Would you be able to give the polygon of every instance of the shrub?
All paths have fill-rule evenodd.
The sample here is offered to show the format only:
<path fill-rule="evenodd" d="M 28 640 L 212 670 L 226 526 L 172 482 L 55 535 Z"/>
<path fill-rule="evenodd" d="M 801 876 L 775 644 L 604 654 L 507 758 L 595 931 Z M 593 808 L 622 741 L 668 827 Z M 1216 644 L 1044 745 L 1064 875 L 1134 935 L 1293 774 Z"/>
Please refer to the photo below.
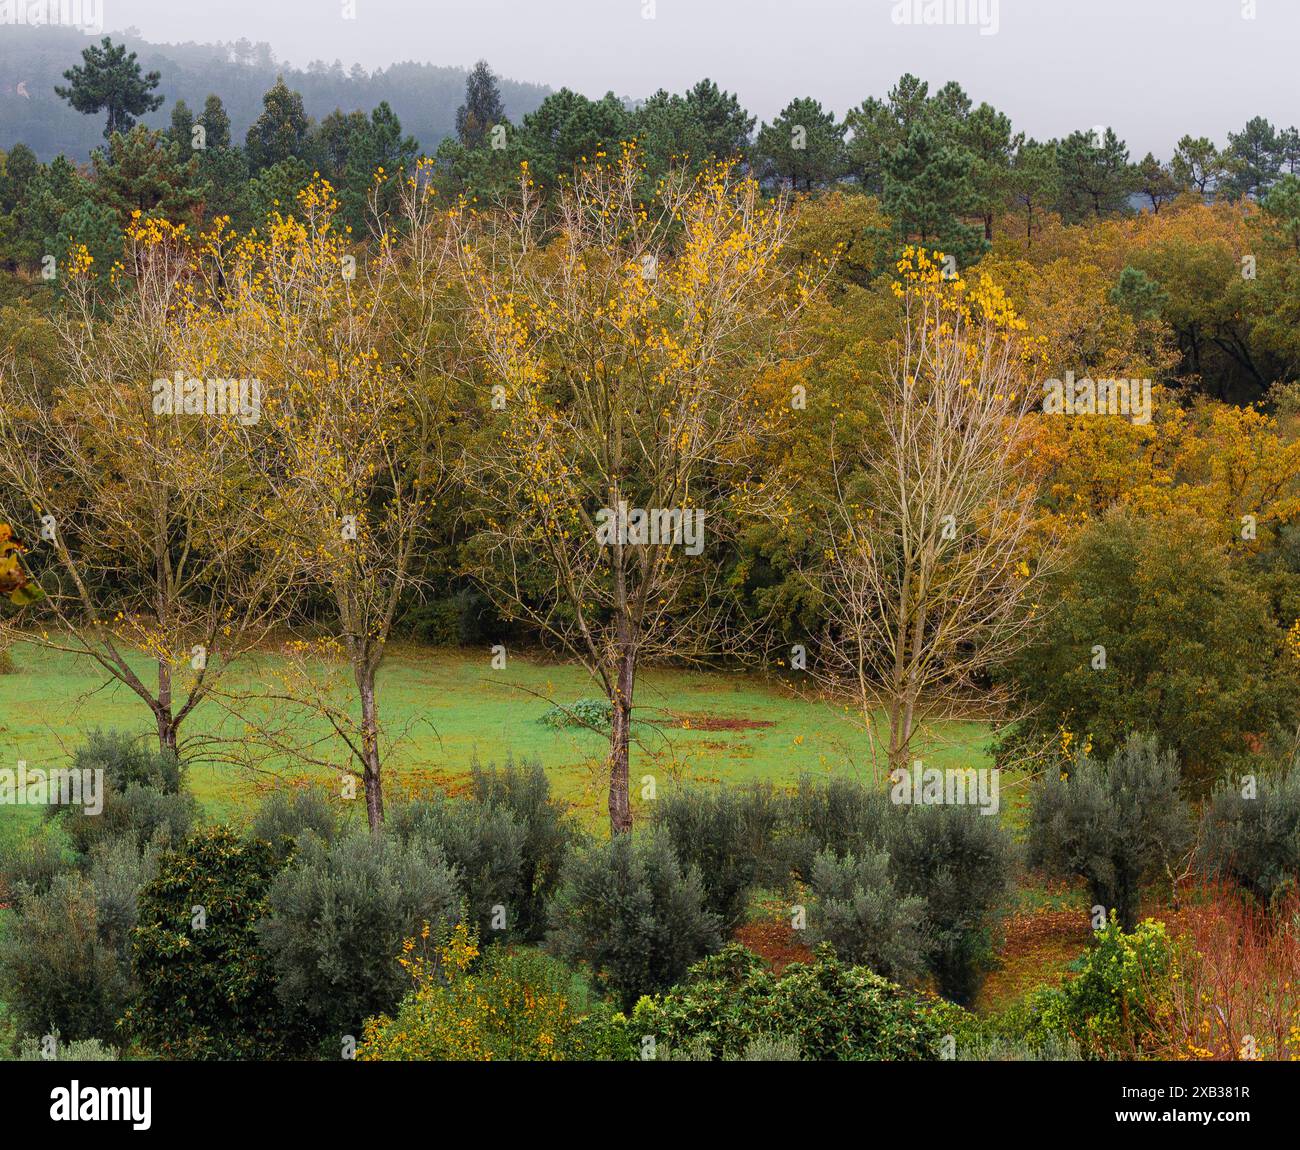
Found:
<path fill-rule="evenodd" d="M 811 882 L 815 857 L 824 850 L 830 849 L 838 855 L 851 854 L 862 856 L 883 841 L 884 821 L 890 812 L 886 794 L 852 779 L 833 777 L 821 783 L 806 775 L 800 778 L 796 792 L 784 799 L 778 848 L 786 873 L 793 872 L 803 883 Z"/>
<path fill-rule="evenodd" d="M 314 836 L 305 836 L 293 864 L 273 882 L 266 903 L 271 916 L 258 925 L 258 938 L 275 968 L 278 996 L 287 1009 L 303 1011 L 318 1035 L 358 1034 L 366 1016 L 395 1007 L 406 982 L 396 957 L 402 942 L 428 920 L 440 925 L 457 921 L 461 895 L 455 877 L 435 845 L 360 831 L 329 844 Z"/>
<path fill-rule="evenodd" d="M 739 1057 L 726 1060 L 764 1062 L 795 1062 L 803 1060 L 797 1039 L 776 1035 L 764 1035 L 750 1040 Z"/>
<path fill-rule="evenodd" d="M 85 743 L 74 753 L 72 768 L 76 770 L 103 770 L 105 783 L 114 791 L 122 794 L 132 786 L 146 787 L 167 794 L 178 794 L 182 788 L 185 770 L 174 752 L 152 749 L 145 738 L 118 731 L 105 731 L 97 729 L 89 733 Z"/>
<path fill-rule="evenodd" d="M 814 863 L 811 884 L 816 900 L 810 919 L 810 936 L 813 941 L 830 943 L 841 960 L 852 965 L 863 965 L 895 981 L 911 981 L 924 969 L 925 942 L 924 921 L 926 902 L 922 897 L 898 895 L 889 874 L 889 856 L 877 851 L 856 859 L 851 853 L 840 858 L 828 849 L 817 856 Z"/>
<path fill-rule="evenodd" d="M 1228 878 L 1267 903 L 1294 888 L 1300 875 L 1300 768 L 1295 768 L 1278 778 L 1264 777 L 1257 780 L 1251 797 L 1246 797 L 1247 788 L 1241 783 L 1226 782 L 1215 791 L 1203 816 L 1199 863 L 1209 878 Z"/>
<path fill-rule="evenodd" d="M 1131 932 L 1125 932 L 1117 921 L 1111 921 L 1095 935 L 1092 948 L 1077 963 L 1078 974 L 1066 982 L 1058 995 L 1044 999 L 1043 1024 L 1048 1031 L 1065 1031 L 1086 1051 L 1095 1055 L 1138 1054 L 1150 1046 L 1158 1030 L 1165 1028 L 1171 1007 L 1175 959 L 1163 924 L 1147 918 Z"/>
<path fill-rule="evenodd" d="M 1160 875 L 1173 875 L 1173 865 L 1190 841 L 1189 806 L 1178 796 L 1179 772 L 1175 754 L 1160 751 L 1154 739 L 1132 736 L 1105 764 L 1081 755 L 1066 779 L 1051 769 L 1033 791 L 1029 828 L 1029 856 L 1032 864 L 1045 866 L 1058 873 L 1083 876 L 1089 885 L 1095 905 L 1117 912 L 1122 926 L 1131 931 L 1136 923 L 1141 885 Z"/>
<path fill-rule="evenodd" d="M 728 933 L 743 921 L 748 893 L 768 872 L 766 868 L 779 815 L 771 787 L 755 786 L 747 788 L 686 789 L 661 797 L 654 805 L 654 824 L 668 838 L 681 865 L 697 868 L 703 883 L 706 909 L 719 917 L 723 931 Z"/>
<path fill-rule="evenodd" d="M 254 924 L 265 915 L 267 895 L 277 870 L 274 848 L 260 840 L 243 841 L 225 826 L 200 830 L 179 849 L 160 857 L 157 874 L 140 892 L 137 925 L 133 933 L 133 965 L 138 985 L 137 1000 L 124 1015 L 127 1029 L 158 1055 L 181 1059 L 231 1059 L 276 1057 L 301 1050 L 303 1034 L 296 1019 L 279 1008 L 271 962 L 259 946 Z"/>
<path fill-rule="evenodd" d="M 11 843 L 6 842 L 0 855 L 0 896 L 5 892 L 15 895 L 20 885 L 39 895 L 48 891 L 56 876 L 73 866 L 74 858 L 66 837 L 57 828 L 46 824 L 38 832 Z"/>
<path fill-rule="evenodd" d="M 142 851 L 150 842 L 182 843 L 196 820 L 196 804 L 188 793 L 169 794 L 150 787 L 132 783 L 122 793 L 106 787 L 102 813 L 91 815 L 77 809 L 64 809 L 58 818 L 76 851 L 87 858 L 99 843 L 128 838 Z"/>
<path fill-rule="evenodd" d="M 30 1035 L 21 1041 L 16 1057 L 16 1061 L 100 1062 L 117 1060 L 119 1054 L 115 1048 L 105 1045 L 98 1039 L 93 1038 L 69 1041 L 64 1041 L 57 1030 L 50 1034 L 39 1038 Z"/>
<path fill-rule="evenodd" d="M 661 996 L 641 999 L 632 1018 L 632 1031 L 650 1035 L 671 1051 L 705 1043 L 712 1059 L 742 1058 L 753 1042 L 777 1033 L 796 1045 L 802 1058 L 810 1060 L 920 1060 L 938 1057 L 943 1030 L 940 1015 L 923 996 L 905 990 L 864 968 L 840 964 L 828 946 L 818 946 L 812 963 L 787 966 L 779 978 L 771 974 L 759 958 L 734 943 L 692 968 L 684 982 Z"/>
<path fill-rule="evenodd" d="M 130 836 L 97 844 L 89 861 L 88 872 L 95 894 L 99 926 L 102 936 L 114 946 L 116 955 L 124 970 L 130 970 L 132 933 L 138 921 L 138 902 L 140 889 L 156 875 L 161 848 L 160 844 L 151 844 L 141 853 Z"/>
<path fill-rule="evenodd" d="M 287 859 L 292 852 L 292 847 L 304 833 L 314 834 L 328 844 L 334 840 L 337 829 L 336 812 L 322 790 L 313 789 L 295 789 L 291 792 L 275 791 L 261 804 L 251 823 L 250 834 L 255 838 L 271 843 Z"/>
<path fill-rule="evenodd" d="M 1300 892 L 1279 893 L 1269 908 L 1245 899 L 1229 886 L 1198 892 L 1180 920 L 1182 932 L 1178 940 L 1178 976 L 1166 1021 L 1159 1057 L 1175 1059 L 1251 1059 L 1287 1061 L 1300 1059 Z"/>
<path fill-rule="evenodd" d="M 749 1041 L 740 1054 L 726 1054 L 721 1061 L 802 1061 L 797 1042 L 792 1039 L 779 1036 L 762 1036 Z M 686 1061 L 695 1062 L 714 1061 L 708 1038 L 698 1037 L 691 1040 L 685 1047 L 666 1049 L 657 1052 L 656 1059 L 660 1061 Z"/>
<path fill-rule="evenodd" d="M 1083 1055 L 1077 1042 L 1071 1038 L 1053 1036 L 1038 1044 L 1034 1044 L 999 1038 L 992 1038 L 974 1045 L 958 1047 L 955 1056 L 957 1061 L 1002 1062 L 1083 1061 Z"/>
<path fill-rule="evenodd" d="M 543 725 L 557 729 L 570 728 L 586 729 L 601 732 L 607 731 L 612 721 L 612 705 L 607 699 L 582 698 L 566 706 L 552 705 L 536 720 Z"/>
<path fill-rule="evenodd" d="M 518 910 L 514 917 L 517 936 L 526 941 L 538 941 L 544 936 L 547 924 L 547 905 L 557 886 L 570 848 L 578 833 L 561 804 L 551 797 L 549 781 L 539 761 L 533 760 L 517 766 L 508 760 L 504 768 L 471 766 L 474 795 L 480 803 L 507 811 L 524 831 L 516 897 Z"/>
<path fill-rule="evenodd" d="M 630 835 L 618 835 L 608 842 L 572 855 L 552 910 L 553 944 L 564 958 L 588 962 L 597 981 L 612 992 L 627 1009 L 639 995 L 667 987 L 683 975 L 693 962 L 721 945 L 719 917 L 705 909 L 703 885 L 697 869 L 682 870 L 667 838 L 659 834 L 635 839 Z"/>
<path fill-rule="evenodd" d="M 486 805 L 467 799 L 438 798 L 413 801 L 397 808 L 388 821 L 389 832 L 404 842 L 416 842 L 437 850 L 456 874 L 456 879 L 472 922 L 476 923 L 481 937 L 504 941 L 518 925 L 517 895 L 520 888 L 526 832 L 507 807 Z M 505 926 L 501 927 L 497 907 L 505 908 Z"/>
<path fill-rule="evenodd" d="M 430 958 L 419 953 L 418 942 L 428 942 L 430 935 L 406 940 L 400 961 L 415 984 L 392 1019 L 384 1015 L 367 1020 L 356 1056 L 359 1061 L 440 1060 L 476 1061 L 559 1060 L 580 1054 L 579 1017 L 571 1002 L 572 975 L 563 965 L 536 951 L 490 946 L 482 957 L 468 929 L 461 923 Z"/>
<path fill-rule="evenodd" d="M 901 896 L 925 899 L 926 963 L 941 993 L 959 1004 L 972 1002 L 993 959 L 995 927 L 1010 883 L 1012 846 L 998 819 L 969 806 L 922 805 L 895 810 L 888 822 L 885 846 L 896 890 Z"/>
<path fill-rule="evenodd" d="M 20 886 L 14 912 L 0 941 L 0 977 L 3 981 L 3 996 L 21 1033 L 48 1034 L 57 1030 L 70 1041 L 110 1035 L 127 1002 L 131 987 L 129 969 L 119 960 L 121 940 L 114 937 L 109 924 L 102 923 L 93 883 L 75 870 L 56 874 L 47 891 L 40 894 Z"/>

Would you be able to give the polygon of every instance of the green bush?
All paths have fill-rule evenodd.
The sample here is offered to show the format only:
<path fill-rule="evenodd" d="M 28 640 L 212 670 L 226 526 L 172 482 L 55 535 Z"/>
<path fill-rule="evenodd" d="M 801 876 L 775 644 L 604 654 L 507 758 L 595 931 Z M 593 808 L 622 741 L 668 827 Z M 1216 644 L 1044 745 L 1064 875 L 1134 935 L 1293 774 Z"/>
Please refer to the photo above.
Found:
<path fill-rule="evenodd" d="M 776 1036 L 762 1036 L 749 1041 L 742 1053 L 725 1055 L 721 1061 L 802 1061 L 797 1042 L 792 1039 Z M 657 1053 L 656 1061 L 714 1061 L 708 1038 L 698 1037 L 689 1042 L 685 1047 L 664 1050 Z"/>
<path fill-rule="evenodd" d="M 471 768 L 473 791 L 477 800 L 486 806 L 506 810 L 523 830 L 523 837 L 516 895 L 514 934 L 525 941 L 538 941 L 544 937 L 547 925 L 548 903 L 558 885 L 567 855 L 579 832 L 560 802 L 552 798 L 547 775 L 538 760 L 527 761 L 518 766 L 508 760 L 501 770 L 490 764 L 485 770 L 476 763 Z"/>
<path fill-rule="evenodd" d="M 266 901 L 269 916 L 258 925 L 258 937 L 275 970 L 278 995 L 286 1010 L 303 1013 L 317 1035 L 333 1040 L 351 1032 L 356 1037 L 366 1016 L 393 1009 L 408 982 L 396 960 L 404 938 L 414 935 L 423 923 L 450 924 L 459 918 L 461 894 L 454 875 L 436 846 L 417 840 L 404 843 L 391 835 L 374 836 L 363 830 L 328 843 L 315 836 L 304 836 L 292 865 L 275 878 Z"/>
<path fill-rule="evenodd" d="M 1300 768 L 1294 768 L 1280 777 L 1261 777 L 1255 781 L 1252 797 L 1246 797 L 1242 781 L 1227 781 L 1216 789 L 1203 814 L 1199 856 L 1200 867 L 1211 878 L 1227 878 L 1267 903 L 1293 888 L 1300 878 Z"/>
<path fill-rule="evenodd" d="M 1081 755 L 1066 778 L 1050 769 L 1032 792 L 1029 826 L 1029 858 L 1032 865 L 1043 866 L 1056 873 L 1085 877 L 1095 905 L 1118 912 L 1121 925 L 1130 930 L 1135 926 L 1142 883 L 1169 875 L 1191 839 L 1190 810 L 1179 794 L 1179 770 L 1175 753 L 1161 751 L 1154 739 L 1134 735 L 1104 763 Z"/>
<path fill-rule="evenodd" d="M 132 786 L 146 787 L 167 794 L 177 794 L 182 790 L 185 769 L 174 752 L 155 749 L 149 746 L 149 736 L 133 736 L 125 732 L 96 730 L 89 733 L 85 742 L 74 754 L 72 768 L 76 770 L 103 770 L 105 783 L 114 791 L 122 794 Z"/>
<path fill-rule="evenodd" d="M 79 855 L 89 857 L 99 843 L 129 838 L 140 851 L 152 842 L 182 843 L 197 819 L 197 805 L 188 793 L 166 793 L 149 786 L 132 783 L 122 793 L 106 786 L 102 812 L 95 816 L 78 809 L 63 809 L 57 817 Z"/>
<path fill-rule="evenodd" d="M 326 795 L 317 788 L 273 792 L 258 808 L 250 827 L 252 837 L 271 843 L 287 859 L 301 835 L 310 832 L 328 844 L 334 840 L 337 830 L 337 816 Z"/>
<path fill-rule="evenodd" d="M 519 897 L 527 831 L 505 806 L 491 806 L 467 799 L 438 798 L 418 800 L 396 807 L 387 820 L 388 832 L 403 842 L 416 842 L 437 850 L 454 871 L 471 920 L 485 940 L 506 941 L 519 926 Z M 504 908 L 504 927 L 499 920 L 497 908 Z"/>
<path fill-rule="evenodd" d="M 821 783 L 806 774 L 800 778 L 796 792 L 784 798 L 778 849 L 786 873 L 793 872 L 803 883 L 811 883 L 816 856 L 828 849 L 841 856 L 849 854 L 860 857 L 879 847 L 884 839 L 884 824 L 891 811 L 886 793 L 849 778 L 832 777 Z"/>
<path fill-rule="evenodd" d="M 818 855 L 814 863 L 811 886 L 816 900 L 809 917 L 811 941 L 830 943 L 841 960 L 852 965 L 863 965 L 894 981 L 912 982 L 925 968 L 925 898 L 899 895 L 889 874 L 890 859 L 884 852 L 874 852 L 859 858 L 850 853 L 840 858 L 829 849 Z"/>
<path fill-rule="evenodd" d="M 57 873 L 45 893 L 19 886 L 13 914 L 0 938 L 0 996 L 5 1000 L 21 1034 L 48 1034 L 57 1031 L 70 1041 L 111 1035 L 131 992 L 130 970 L 121 960 L 124 940 L 115 936 L 112 922 L 103 921 L 92 882 L 77 871 Z"/>
<path fill-rule="evenodd" d="M 56 825 L 44 824 L 36 833 L 5 842 L 0 848 L 0 896 L 6 891 L 13 895 L 21 885 L 38 894 L 48 891 L 55 877 L 74 866 L 75 858 L 65 835 Z"/>
<path fill-rule="evenodd" d="M 561 963 L 539 952 L 503 946 L 489 946 L 481 958 L 469 932 L 462 925 L 431 955 L 420 954 L 412 939 L 404 949 L 405 963 L 415 985 L 392 1018 L 385 1015 L 368 1020 L 357 1053 L 358 1061 L 544 1061 L 588 1058 L 592 1053 L 584 1043 L 580 1009 L 573 1001 L 573 975 Z"/>
<path fill-rule="evenodd" d="M 38 1038 L 33 1036 L 25 1037 L 19 1045 L 16 1060 L 28 1062 L 45 1061 L 72 1062 L 92 1062 L 117 1061 L 118 1051 L 95 1038 L 64 1041 L 59 1032 Z"/>
<path fill-rule="evenodd" d="M 993 1038 L 972 1046 L 958 1047 L 955 1057 L 957 1061 L 998 1062 L 1081 1061 L 1084 1057 L 1077 1042 L 1070 1038 L 1050 1037 L 1040 1044 L 1033 1044 L 998 1038 Z"/>
<path fill-rule="evenodd" d="M 267 913 L 267 895 L 278 868 L 273 846 L 260 840 L 243 840 L 226 826 L 202 829 L 178 849 L 159 858 L 157 875 L 139 893 L 137 925 L 133 933 L 133 967 L 138 986 L 137 999 L 124 1015 L 127 1031 L 160 1056 L 182 1059 L 256 1059 L 291 1055 L 302 1050 L 304 1035 L 298 1019 L 280 1007 L 271 960 L 259 945 L 255 926 Z"/>
<path fill-rule="evenodd" d="M 652 807 L 655 827 L 667 836 L 681 865 L 697 869 L 703 882 L 706 909 L 719 917 L 723 931 L 728 933 L 743 921 L 748 894 L 755 885 L 771 874 L 770 856 L 779 814 L 771 787 L 757 785 L 745 788 L 684 789 L 659 798 Z"/>
<path fill-rule="evenodd" d="M 902 897 L 925 899 L 926 965 L 933 975 L 940 993 L 957 1003 L 968 1004 L 975 998 L 994 957 L 995 930 L 1011 881 L 1012 845 L 998 818 L 982 814 L 976 807 L 936 805 L 895 808 L 887 823 L 886 850 L 895 887 Z"/>
<path fill-rule="evenodd" d="M 1175 955 L 1163 924 L 1147 918 L 1131 932 L 1126 932 L 1113 920 L 1095 935 L 1093 946 L 1076 964 L 1078 975 L 1066 981 L 1059 993 L 1042 997 L 1042 1027 L 1049 1033 L 1068 1033 L 1085 1052 L 1104 1057 L 1118 1054 L 1139 1055 L 1149 1037 L 1159 1030 L 1160 1021 L 1171 1008 L 1172 978 L 1176 968 Z"/>
<path fill-rule="evenodd" d="M 1054 743 L 1061 727 L 1089 740 L 1099 759 L 1121 750 L 1133 732 L 1149 733 L 1174 752 L 1189 784 L 1198 792 L 1234 766 L 1241 770 L 1252 737 L 1279 727 L 1294 728 L 1298 705 L 1297 680 L 1273 606 L 1276 579 L 1263 565 L 1238 561 L 1219 526 L 1187 509 L 1146 517 L 1119 505 L 1085 525 L 1042 600 L 1056 605 L 1044 615 L 1030 645 L 1012 657 L 1006 670 L 1022 698 L 1027 717 L 1017 732 L 1027 744 Z M 1106 668 L 1093 669 L 1096 646 L 1105 648 Z"/>
<path fill-rule="evenodd" d="M 95 894 L 99 927 L 102 936 L 112 943 L 119 962 L 125 971 L 130 971 L 132 934 L 137 923 L 139 894 L 144 885 L 155 876 L 162 851 L 161 843 L 149 844 L 142 853 L 129 836 L 97 844 L 88 863 L 88 872 Z"/>
<path fill-rule="evenodd" d="M 536 720 L 542 724 L 556 729 L 573 728 L 593 730 L 597 732 L 607 731 L 612 721 L 612 705 L 607 699 L 582 698 L 566 706 L 552 705 Z"/>
<path fill-rule="evenodd" d="M 700 957 L 718 948 L 721 942 L 719 917 L 706 909 L 702 879 L 694 867 L 683 871 L 666 836 L 653 834 L 643 838 L 625 834 L 572 855 L 552 909 L 552 944 L 565 959 L 588 962 L 598 983 L 609 990 L 627 1009 L 639 995 L 671 986 Z"/>
<path fill-rule="evenodd" d="M 701 1050 L 704 1045 L 714 1060 L 743 1058 L 754 1042 L 775 1034 L 786 1037 L 806 1060 L 925 1060 L 940 1057 L 943 1015 L 927 999 L 887 981 L 869 970 L 840 963 L 827 945 L 818 946 L 812 963 L 790 965 L 779 977 L 772 975 L 758 957 L 734 943 L 692 968 L 684 982 L 660 996 L 640 1000 L 630 1022 L 631 1031 L 653 1037 L 657 1048 Z"/>

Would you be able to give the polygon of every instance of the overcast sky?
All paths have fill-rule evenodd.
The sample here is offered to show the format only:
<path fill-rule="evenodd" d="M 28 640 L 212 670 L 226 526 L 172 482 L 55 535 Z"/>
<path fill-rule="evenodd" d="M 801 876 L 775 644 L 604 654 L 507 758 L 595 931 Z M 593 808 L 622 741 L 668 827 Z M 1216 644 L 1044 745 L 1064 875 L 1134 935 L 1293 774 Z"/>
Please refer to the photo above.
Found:
<path fill-rule="evenodd" d="M 1207 134 L 1219 141 L 1257 113 L 1282 126 L 1300 122 L 1300 71 L 1295 58 L 1300 39 L 1300 0 L 973 0 L 980 24 L 929 26 L 894 22 L 897 0 L 350 0 L 356 18 L 344 19 L 345 0 L 222 0 L 194 3 L 171 0 L 103 0 L 105 28 L 137 27 L 151 41 L 250 39 L 269 42 L 278 57 L 301 67 L 316 58 L 373 68 L 408 59 L 466 67 L 482 56 L 501 74 L 599 96 L 608 90 L 639 98 L 662 86 L 679 92 L 706 74 L 732 92 L 760 119 L 769 119 L 794 96 L 813 96 L 840 115 L 867 95 L 883 95 L 903 71 L 912 71 L 936 86 L 951 78 L 960 81 L 976 101 L 987 100 L 1010 114 L 1017 127 L 1040 139 L 1103 123 L 1115 127 L 1136 157 L 1150 149 L 1165 158 L 1183 133 Z M 957 9 L 967 10 L 972 0 L 955 0 Z"/>

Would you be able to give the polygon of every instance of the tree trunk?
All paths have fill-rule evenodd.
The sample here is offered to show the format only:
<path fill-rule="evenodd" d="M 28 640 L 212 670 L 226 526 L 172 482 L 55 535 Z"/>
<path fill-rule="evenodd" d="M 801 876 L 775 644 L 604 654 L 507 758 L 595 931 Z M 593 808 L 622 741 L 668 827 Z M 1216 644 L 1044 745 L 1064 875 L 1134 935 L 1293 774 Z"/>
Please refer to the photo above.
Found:
<path fill-rule="evenodd" d="M 160 751 L 177 753 L 177 729 L 172 710 L 171 665 L 162 659 L 158 659 L 158 696 L 154 707 Z"/>
<path fill-rule="evenodd" d="M 384 816 L 380 758 L 378 744 L 379 733 L 374 671 L 368 667 L 358 673 L 358 682 L 361 699 L 362 720 L 363 780 L 368 822 L 371 833 L 377 833 L 383 828 Z"/>
<path fill-rule="evenodd" d="M 612 834 L 629 833 L 632 827 L 629 790 L 630 770 L 630 730 L 635 670 L 635 650 L 625 641 L 619 656 L 615 697 L 611 699 L 612 711 L 609 764 L 610 774 L 608 807 Z"/>

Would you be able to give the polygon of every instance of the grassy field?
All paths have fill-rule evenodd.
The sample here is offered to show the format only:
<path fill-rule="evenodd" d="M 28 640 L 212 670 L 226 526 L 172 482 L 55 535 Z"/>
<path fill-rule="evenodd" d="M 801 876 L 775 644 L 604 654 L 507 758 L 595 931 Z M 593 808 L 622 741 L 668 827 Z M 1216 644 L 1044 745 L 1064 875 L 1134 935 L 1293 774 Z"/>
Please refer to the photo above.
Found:
<path fill-rule="evenodd" d="M 437 785 L 455 790 L 465 784 L 472 761 L 501 762 L 508 756 L 539 759 L 551 776 L 553 788 L 595 824 L 603 817 L 605 799 L 600 774 L 606 745 L 598 734 L 579 728 L 555 730 L 537 721 L 552 700 L 563 705 L 600 694 L 580 667 L 512 656 L 505 670 L 492 670 L 488 652 L 395 647 L 380 674 L 381 716 L 397 739 L 387 760 L 386 793 L 392 796 Z M 835 705 L 800 698 L 781 682 L 750 675 L 652 669 L 638 679 L 633 776 L 653 775 L 661 787 L 676 781 L 791 783 L 802 773 L 851 772 L 870 777 L 870 742 L 865 732 Z M 141 701 L 83 659 L 21 645 L 13 650 L 17 673 L 0 677 L 0 763 L 50 767 L 64 764 L 87 731 L 99 726 L 146 732 L 153 724 Z M 282 779 L 302 779 L 313 773 L 290 761 L 280 761 L 271 776 L 229 766 L 198 764 L 191 771 L 191 785 L 209 819 L 237 818 Z M 988 766 L 989 729 L 984 723 L 944 721 L 923 730 L 915 753 L 929 766 Z M 234 682 L 248 686 L 275 673 L 275 657 L 262 656 L 232 672 Z M 222 712 L 210 705 L 192 716 L 182 734 L 222 728 Z M 0 818 L 27 815 L 22 808 L 5 808 Z M 141 658 L 138 672 L 147 680 L 150 665 Z"/>
<path fill-rule="evenodd" d="M 439 786 L 456 792 L 467 784 L 471 762 L 501 762 L 508 756 L 540 759 L 555 788 L 598 833 L 605 825 L 605 794 L 601 772 L 606 744 L 600 735 L 579 729 L 556 730 L 538 721 L 553 700 L 566 706 L 599 693 L 579 667 L 512 655 L 506 670 L 492 671 L 488 652 L 410 647 L 394 648 L 380 675 L 381 713 L 390 732 L 402 732 L 386 760 L 387 799 Z M 786 786 L 803 774 L 847 773 L 870 778 L 872 758 L 868 736 L 843 710 L 825 702 L 801 698 L 780 680 L 743 674 L 653 670 L 638 680 L 633 772 L 635 800 L 641 776 L 651 774 L 662 787 L 677 781 L 742 783 L 759 779 Z M 0 765 L 60 766 L 94 727 L 149 731 L 151 719 L 139 699 L 80 659 L 21 645 L 13 650 L 17 673 L 0 677 Z M 1023 890 L 1010 920 L 999 970 L 988 981 L 981 1006 L 1002 1005 L 1060 970 L 1087 944 L 1078 891 L 1049 892 L 1033 887 Z M 191 768 L 190 785 L 209 820 L 242 820 L 274 786 L 311 781 L 337 786 L 325 773 L 285 759 L 267 773 L 201 763 Z M 991 766 L 989 726 L 983 722 L 944 721 L 923 730 L 915 752 L 928 766 Z M 801 956 L 801 944 L 784 923 L 784 905 L 751 927 L 760 951 Z M 0 848 L 30 830 L 39 815 L 29 808 L 4 806 L 0 808 Z M 1003 773 L 1001 817 L 1018 827 L 1022 820 L 1023 784 Z M 277 659 L 264 655 L 242 666 L 231 681 L 246 688 L 275 676 Z M 221 711 L 211 706 L 199 710 L 189 723 L 188 734 L 220 728 Z M 144 678 L 151 668 L 142 658 L 137 669 Z M 365 817 L 359 799 L 353 815 Z"/>

